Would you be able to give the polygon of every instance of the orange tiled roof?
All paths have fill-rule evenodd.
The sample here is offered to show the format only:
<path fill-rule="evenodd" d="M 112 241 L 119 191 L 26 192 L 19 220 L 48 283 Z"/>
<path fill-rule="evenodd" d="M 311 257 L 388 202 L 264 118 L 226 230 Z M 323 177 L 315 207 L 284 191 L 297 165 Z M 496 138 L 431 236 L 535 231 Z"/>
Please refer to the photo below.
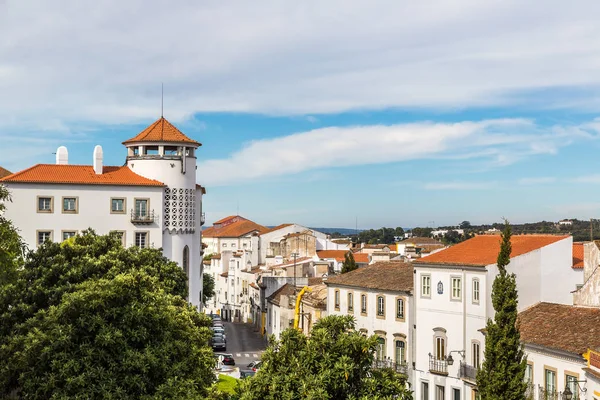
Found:
<path fill-rule="evenodd" d="M 350 250 L 321 250 L 317 252 L 317 256 L 321 259 L 326 259 L 333 258 L 339 262 L 344 262 L 346 253 L 350 252 Z M 354 258 L 356 263 L 368 263 L 370 262 L 368 253 L 353 253 Z"/>
<path fill-rule="evenodd" d="M 584 267 L 584 247 L 583 243 L 573 243 L 573 250 L 572 254 L 573 262 L 572 268 L 579 269 L 585 268 Z"/>
<path fill-rule="evenodd" d="M 127 144 L 139 142 L 165 142 L 184 143 L 193 144 L 200 147 L 202 144 L 189 138 L 167 120 L 163 117 L 162 117 L 149 126 L 136 136 L 123 142 L 123 144 Z"/>
<path fill-rule="evenodd" d="M 213 223 L 216 224 L 220 224 L 226 222 L 231 219 L 238 217 L 240 217 L 236 215 L 232 215 L 223 218 Z"/>
<path fill-rule="evenodd" d="M 491 265 L 496 263 L 498 255 L 500 249 L 501 237 L 496 235 L 480 235 L 443 250 L 414 261 L 415 263 L 432 264 L 468 265 L 481 266 Z M 546 235 L 513 235 L 511 239 L 512 248 L 511 257 L 515 257 L 541 248 L 569 237 L 570 236 Z"/>
<path fill-rule="evenodd" d="M 10 175 L 13 173 L 11 172 L 6 169 L 2 167 L 0 167 L 0 179 Z"/>
<path fill-rule="evenodd" d="M 202 237 L 213 237 L 217 238 L 224 237 L 240 237 L 252 232 L 256 231 L 260 233 L 264 232 L 267 228 L 252 221 L 244 219 L 238 221 L 219 228 L 214 227 L 210 227 L 202 231 Z"/>
<path fill-rule="evenodd" d="M 165 186 L 162 182 L 143 177 L 135 173 L 126 166 L 103 166 L 103 174 L 96 174 L 92 166 L 82 165 L 37 164 L 29 168 L 1 179 L 0 182 L 9 183 L 39 183 L 62 184 L 105 185 L 134 186 Z"/>
<path fill-rule="evenodd" d="M 262 234 L 269 233 L 274 231 L 293 225 L 290 223 L 286 223 L 270 228 L 268 228 L 268 230 L 260 234 Z"/>

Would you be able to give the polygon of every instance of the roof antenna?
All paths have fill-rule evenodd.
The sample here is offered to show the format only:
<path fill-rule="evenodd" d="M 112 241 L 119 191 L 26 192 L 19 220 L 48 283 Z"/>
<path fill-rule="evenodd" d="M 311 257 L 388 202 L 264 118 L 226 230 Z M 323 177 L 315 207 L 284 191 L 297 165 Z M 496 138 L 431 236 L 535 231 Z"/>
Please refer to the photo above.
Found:
<path fill-rule="evenodd" d="M 163 113 L 164 107 L 164 83 L 161 82 L 161 118 L 165 117 L 164 116 L 164 111 Z"/>

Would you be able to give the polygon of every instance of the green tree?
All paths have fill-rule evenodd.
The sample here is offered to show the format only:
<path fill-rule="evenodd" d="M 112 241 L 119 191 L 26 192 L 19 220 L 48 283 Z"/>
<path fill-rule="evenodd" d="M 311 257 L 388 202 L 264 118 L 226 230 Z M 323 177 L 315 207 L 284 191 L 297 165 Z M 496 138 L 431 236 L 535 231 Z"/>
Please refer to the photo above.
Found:
<path fill-rule="evenodd" d="M 464 220 L 466 221 L 461 222 L 459 226 L 462 229 L 470 229 L 472 226 L 470 222 L 471 221 Z"/>
<path fill-rule="evenodd" d="M 5 203 L 11 201 L 10 193 L 6 187 L 0 185 L 0 288 L 1 288 L 15 281 L 19 270 L 23 265 L 26 248 L 20 236 L 10 220 L 6 219 L 3 214 L 5 209 Z"/>
<path fill-rule="evenodd" d="M 207 301 L 215 295 L 215 282 L 213 276 L 207 273 L 203 273 L 203 280 L 202 301 L 203 305 L 205 305 Z"/>
<path fill-rule="evenodd" d="M 403 400 L 412 399 L 411 393 L 406 387 L 406 377 L 388 369 L 373 369 L 374 355 L 378 341 L 376 336 L 366 337 L 354 330 L 355 325 L 353 317 L 332 315 L 319 320 L 313 327 L 310 337 L 295 329 L 288 329 L 282 333 L 279 342 L 272 337 L 269 345 L 262 358 L 263 366 L 253 378 L 242 381 L 237 390 L 240 400 L 303 399 L 376 399 L 393 398 Z"/>
<path fill-rule="evenodd" d="M 526 361 L 521 343 L 517 316 L 518 297 L 515 274 L 507 274 L 506 267 L 510 262 L 511 246 L 511 228 L 507 220 L 505 222 L 501 246 L 497 261 L 498 273 L 494 281 L 492 291 L 492 303 L 495 311 L 494 320 L 488 320 L 483 364 L 477 375 L 477 382 L 481 398 L 485 400 L 519 400 L 524 399 L 527 386 L 525 380 Z"/>
<path fill-rule="evenodd" d="M 345 258 L 342 267 L 341 274 L 346 273 L 357 269 L 358 267 L 355 261 L 352 251 L 349 251 L 345 254 Z"/>
<path fill-rule="evenodd" d="M 20 392 L 21 397 L 33 399 L 98 398 L 126 399 L 183 398 L 195 399 L 209 397 L 214 382 L 212 350 L 206 345 L 210 336 L 208 319 L 185 301 L 187 294 L 187 278 L 179 266 L 163 257 L 158 249 L 123 248 L 117 235 L 98 236 L 88 231 L 61 244 L 48 242 L 29 255 L 15 283 L 0 290 L 0 368 L 0 397 L 7 397 L 9 393 Z"/>

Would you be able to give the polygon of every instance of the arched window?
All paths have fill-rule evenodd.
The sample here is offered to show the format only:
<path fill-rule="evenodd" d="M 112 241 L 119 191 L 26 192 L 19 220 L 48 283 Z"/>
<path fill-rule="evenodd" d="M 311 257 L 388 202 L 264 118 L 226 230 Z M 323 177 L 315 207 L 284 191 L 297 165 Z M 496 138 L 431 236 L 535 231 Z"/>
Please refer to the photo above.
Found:
<path fill-rule="evenodd" d="M 189 247 L 186 245 L 183 250 L 183 261 L 182 263 L 183 269 L 187 277 L 188 276 L 189 278 Z"/>
<path fill-rule="evenodd" d="M 376 359 L 381 361 L 385 360 L 386 356 L 385 347 L 386 342 L 385 338 L 384 338 L 380 336 L 377 340 L 378 342 L 376 350 Z"/>
<path fill-rule="evenodd" d="M 406 346 L 404 340 L 397 339 L 395 342 L 395 358 L 394 362 L 397 364 L 404 364 L 406 361 Z"/>

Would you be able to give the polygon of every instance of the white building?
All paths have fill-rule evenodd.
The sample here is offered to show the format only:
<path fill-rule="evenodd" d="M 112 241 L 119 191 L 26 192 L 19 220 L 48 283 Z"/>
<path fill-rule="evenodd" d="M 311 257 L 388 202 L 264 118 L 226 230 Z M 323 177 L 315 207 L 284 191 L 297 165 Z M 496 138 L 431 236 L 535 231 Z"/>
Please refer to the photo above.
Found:
<path fill-rule="evenodd" d="M 343 274 L 330 277 L 324 282 L 328 286 L 327 301 L 327 307 L 328 315 L 351 315 L 355 317 L 356 323 L 356 329 L 367 335 L 376 335 L 380 338 L 376 356 L 377 361 L 382 365 L 395 367 L 400 371 L 408 374 L 410 380 L 412 375 L 410 366 L 414 360 L 414 331 L 415 315 L 413 309 L 413 268 L 411 264 L 400 262 L 380 262 Z"/>
<path fill-rule="evenodd" d="M 14 222 L 28 246 L 33 249 L 46 240 L 62 241 L 88 228 L 93 228 L 99 235 L 115 231 L 121 234 L 125 246 L 151 247 L 162 248 L 165 256 L 181 265 L 189 278 L 189 302 L 200 307 L 202 286 L 201 237 L 203 188 L 196 184 L 196 150 L 202 144 L 187 137 L 162 117 L 136 136 L 123 142 L 127 150 L 126 164 L 122 166 L 104 166 L 102 147 L 96 146 L 91 157 L 92 165 L 69 165 L 67 148 L 61 146 L 57 151 L 55 164 L 38 164 L 0 180 L 11 192 L 13 202 L 6 204 L 6 217 Z"/>
<path fill-rule="evenodd" d="M 484 329 L 488 318 L 493 318 L 494 312 L 491 300 L 492 284 L 498 272 L 496 261 L 500 248 L 501 236 L 481 235 L 413 262 L 415 270 L 415 305 L 417 332 L 414 385 L 415 399 L 472 399 L 476 393 L 475 374 L 482 361 L 485 342 Z M 516 274 L 519 297 L 519 311 L 541 302 L 549 302 L 568 305 L 572 303 L 572 292 L 582 283 L 583 275 L 582 270 L 573 268 L 572 249 L 572 236 L 523 235 L 512 237 L 511 261 L 507 268 L 508 272 Z M 447 362 L 449 355 L 456 361 L 452 366 Z"/>

